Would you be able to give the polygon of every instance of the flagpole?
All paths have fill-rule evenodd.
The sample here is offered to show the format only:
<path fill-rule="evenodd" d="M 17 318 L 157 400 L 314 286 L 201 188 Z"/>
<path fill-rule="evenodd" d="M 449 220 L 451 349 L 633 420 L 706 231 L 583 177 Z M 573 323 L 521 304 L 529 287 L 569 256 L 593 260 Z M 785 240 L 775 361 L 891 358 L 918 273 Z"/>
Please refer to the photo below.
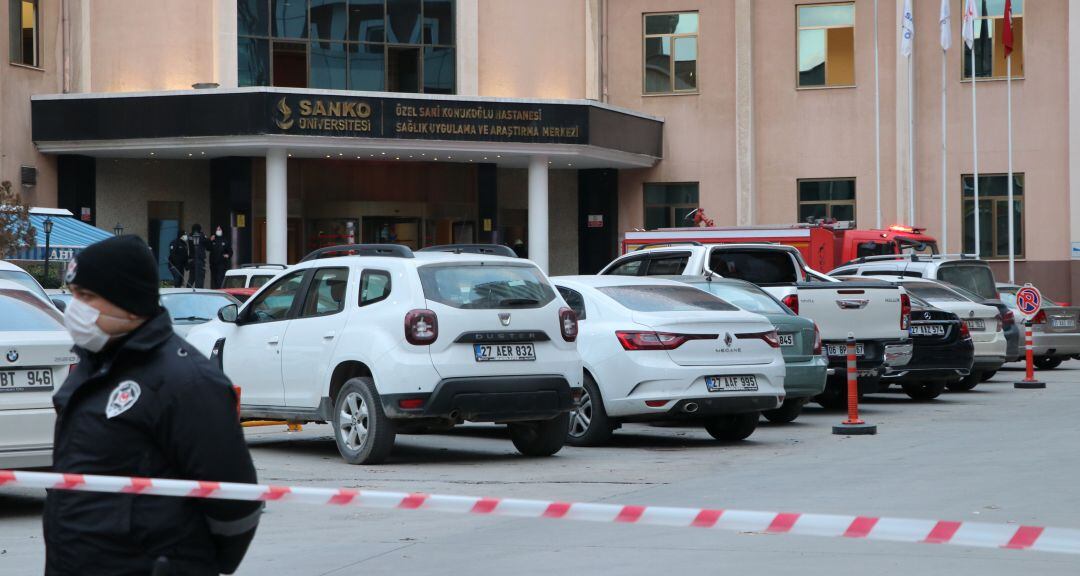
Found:
<path fill-rule="evenodd" d="M 909 158 L 909 193 L 908 216 L 908 226 L 916 226 L 915 215 L 915 157 L 914 144 L 915 140 L 914 135 L 915 128 L 914 113 L 914 56 L 913 53 L 908 56 L 908 92 L 909 134 L 908 142 L 909 148 L 908 152 Z"/>
<path fill-rule="evenodd" d="M 882 229 L 881 188 L 881 150 L 880 127 L 880 101 L 879 68 L 878 25 L 878 0 L 874 0 L 874 70 L 875 92 L 875 165 L 876 187 L 876 229 Z"/>
<path fill-rule="evenodd" d="M 1011 80 L 1011 54 L 1006 58 L 1007 66 L 1007 97 L 1008 147 L 1008 222 L 1009 276 L 1009 282 L 1015 284 L 1015 249 L 1014 220 L 1013 155 L 1012 103 Z"/>
<path fill-rule="evenodd" d="M 975 52 L 977 43 L 973 41 L 971 48 L 972 55 L 971 59 L 972 107 L 972 123 L 974 176 L 973 180 L 974 188 L 974 230 L 975 256 L 980 258 L 981 252 L 980 219 L 979 200 L 979 180 L 978 157 L 977 102 L 976 88 L 977 82 L 977 74 Z M 974 22 L 972 22 L 972 36 L 974 36 Z"/>
<path fill-rule="evenodd" d="M 942 107 L 941 119 L 942 137 L 941 147 L 942 157 L 941 202 L 942 241 L 941 252 L 947 254 L 948 240 L 947 198 L 947 100 L 946 96 L 947 84 L 947 51 L 943 46 L 942 55 L 942 65 L 941 69 L 942 83 L 941 97 Z"/>

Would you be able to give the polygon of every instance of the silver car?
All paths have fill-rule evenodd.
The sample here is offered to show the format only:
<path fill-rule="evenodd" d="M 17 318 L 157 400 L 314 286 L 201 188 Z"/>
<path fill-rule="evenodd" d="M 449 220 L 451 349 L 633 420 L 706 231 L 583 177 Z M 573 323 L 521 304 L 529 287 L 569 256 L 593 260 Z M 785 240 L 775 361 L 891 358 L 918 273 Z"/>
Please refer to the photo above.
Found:
<path fill-rule="evenodd" d="M 1046 304 L 1032 320 L 1033 352 L 1035 366 L 1040 369 L 1053 369 L 1059 366 L 1063 361 L 1080 354 L 1080 307 L 1059 305 L 1043 298 Z M 997 286 L 1001 299 L 1017 316 L 1021 318 L 1016 301 L 1016 293 L 1022 286 L 998 282 Z"/>

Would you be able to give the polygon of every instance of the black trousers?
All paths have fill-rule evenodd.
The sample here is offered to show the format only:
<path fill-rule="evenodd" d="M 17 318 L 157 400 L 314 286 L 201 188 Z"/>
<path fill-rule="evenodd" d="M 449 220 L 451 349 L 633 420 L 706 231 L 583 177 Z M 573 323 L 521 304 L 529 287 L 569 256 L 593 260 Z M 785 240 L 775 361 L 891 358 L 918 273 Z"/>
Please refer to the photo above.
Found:
<path fill-rule="evenodd" d="M 218 289 L 222 287 L 224 281 L 225 271 L 225 267 L 222 265 L 212 265 L 210 269 L 211 274 L 210 275 L 211 288 Z"/>
<path fill-rule="evenodd" d="M 170 265 L 169 269 L 173 277 L 173 281 L 174 287 L 179 288 L 184 287 L 185 280 L 184 279 L 184 266 Z"/>
<path fill-rule="evenodd" d="M 190 285 L 194 288 L 205 288 L 204 278 L 205 280 L 205 265 L 197 264 L 194 265 L 189 274 Z"/>

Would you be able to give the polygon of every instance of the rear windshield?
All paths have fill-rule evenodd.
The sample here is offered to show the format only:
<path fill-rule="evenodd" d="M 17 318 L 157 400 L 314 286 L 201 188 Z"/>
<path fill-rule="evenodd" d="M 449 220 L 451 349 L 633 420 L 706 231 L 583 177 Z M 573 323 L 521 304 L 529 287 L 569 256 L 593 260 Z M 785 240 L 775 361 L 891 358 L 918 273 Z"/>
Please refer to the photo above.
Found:
<path fill-rule="evenodd" d="M 555 299 L 555 292 L 537 268 L 532 266 L 443 264 L 424 266 L 418 269 L 426 299 L 456 308 L 469 309 L 524 308 L 538 308 L 546 305 Z"/>
<path fill-rule="evenodd" d="M 703 282 L 691 284 L 691 286 L 704 290 L 741 309 L 746 311 L 764 314 L 790 314 L 787 308 L 782 305 L 766 292 L 754 286 L 729 284 L 718 282 Z"/>
<path fill-rule="evenodd" d="M 788 252 L 759 250 L 740 252 L 728 250 L 714 250 L 710 256 L 709 265 L 712 271 L 724 277 L 740 279 L 756 284 L 776 284 L 793 283 L 800 280 L 795 264 Z"/>
<path fill-rule="evenodd" d="M 64 330 L 60 314 L 50 306 L 31 294 L 21 290 L 8 290 L 0 289 L 0 331 L 60 331 Z"/>
<path fill-rule="evenodd" d="M 624 307 L 634 311 L 647 312 L 686 311 L 734 311 L 738 309 L 725 301 L 701 290 L 688 286 L 662 286 L 649 285 L 645 286 L 626 286 L 602 287 L 598 290 Z"/>
<path fill-rule="evenodd" d="M 230 304 L 235 304 L 235 301 L 225 294 L 201 293 L 175 293 L 161 295 L 161 303 L 168 311 L 174 323 L 187 324 L 206 322 L 216 317 L 217 313 L 221 308 Z"/>
<path fill-rule="evenodd" d="M 964 288 L 980 296 L 984 299 L 997 299 L 997 291 L 994 277 L 992 272 L 988 266 L 976 264 L 942 264 L 937 273 L 939 280 Z"/>
<path fill-rule="evenodd" d="M 48 296 L 30 274 L 26 272 L 14 270 L 0 270 L 0 280 L 9 280 L 18 283 L 42 298 L 47 300 Z"/>
<path fill-rule="evenodd" d="M 234 288 L 244 288 L 246 279 L 244 275 L 234 275 L 232 276 L 226 276 L 224 280 L 223 288 L 229 289 Z"/>
<path fill-rule="evenodd" d="M 949 289 L 931 284 L 923 283 L 906 283 L 902 285 L 909 293 L 929 301 L 964 302 L 968 302 L 968 299 Z"/>

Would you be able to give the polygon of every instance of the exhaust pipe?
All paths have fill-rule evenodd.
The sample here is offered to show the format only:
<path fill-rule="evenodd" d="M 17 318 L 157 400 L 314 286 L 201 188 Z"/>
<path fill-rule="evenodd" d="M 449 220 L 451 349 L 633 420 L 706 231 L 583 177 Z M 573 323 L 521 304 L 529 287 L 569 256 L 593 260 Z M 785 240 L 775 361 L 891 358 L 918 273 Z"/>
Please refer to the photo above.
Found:
<path fill-rule="evenodd" d="M 699 407 L 697 403 L 693 402 L 687 402 L 683 407 L 683 411 L 688 414 L 692 414 L 697 412 Z"/>

